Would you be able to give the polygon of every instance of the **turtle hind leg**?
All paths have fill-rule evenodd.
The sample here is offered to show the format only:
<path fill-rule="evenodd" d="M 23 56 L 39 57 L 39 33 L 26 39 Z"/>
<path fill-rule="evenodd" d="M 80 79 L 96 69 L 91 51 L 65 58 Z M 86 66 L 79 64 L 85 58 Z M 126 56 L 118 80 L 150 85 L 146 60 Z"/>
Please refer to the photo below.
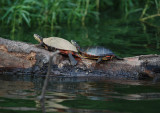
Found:
<path fill-rule="evenodd" d="M 72 66 L 73 64 L 73 66 L 77 64 L 77 62 L 74 57 L 73 57 L 71 53 L 68 53 L 69 58 L 71 63 Z"/>
<path fill-rule="evenodd" d="M 35 44 L 36 47 L 42 47 L 42 45 L 40 44 Z"/>
<path fill-rule="evenodd" d="M 117 56 L 115 56 L 115 59 L 120 60 L 124 60 L 124 59 Z"/>
<path fill-rule="evenodd" d="M 95 62 L 98 63 L 103 60 L 101 59 L 104 57 L 99 57 L 97 61 Z"/>

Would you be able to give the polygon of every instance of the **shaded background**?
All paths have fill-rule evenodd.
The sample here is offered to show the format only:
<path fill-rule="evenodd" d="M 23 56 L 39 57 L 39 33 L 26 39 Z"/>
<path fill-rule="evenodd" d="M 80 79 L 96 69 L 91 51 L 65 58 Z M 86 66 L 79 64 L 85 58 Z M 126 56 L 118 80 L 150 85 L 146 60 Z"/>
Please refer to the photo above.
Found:
<path fill-rule="evenodd" d="M 143 0 L 139 1 L 129 0 L 115 0 L 117 1 L 109 0 L 93 0 L 95 1 L 87 0 L 40 0 L 0 0 L 0 35 L 1 37 L 33 43 L 39 43 L 32 37 L 35 32 L 43 37 L 58 36 L 70 40 L 72 39 L 77 41 L 81 46 L 90 46 L 99 45 L 104 46 L 111 49 L 118 55 L 122 57 L 138 55 L 155 53 L 159 54 L 160 42 L 159 30 L 160 20 L 160 0 Z"/>

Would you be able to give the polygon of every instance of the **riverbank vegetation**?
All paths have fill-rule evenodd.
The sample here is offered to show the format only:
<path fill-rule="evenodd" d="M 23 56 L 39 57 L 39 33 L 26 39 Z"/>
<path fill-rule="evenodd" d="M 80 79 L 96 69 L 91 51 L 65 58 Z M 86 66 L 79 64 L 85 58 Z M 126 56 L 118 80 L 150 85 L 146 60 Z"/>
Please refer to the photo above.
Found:
<path fill-rule="evenodd" d="M 35 28 L 39 26 L 43 27 L 43 29 L 52 33 L 55 29 L 64 24 L 67 24 L 68 26 L 73 25 L 80 24 L 78 25 L 86 26 L 87 23 L 94 22 L 99 22 L 99 16 L 103 16 L 105 11 L 105 15 L 116 16 L 127 19 L 129 17 L 133 17 L 131 16 L 138 13 L 137 18 L 138 16 L 141 21 L 147 21 L 145 20 L 159 16 L 160 16 L 160 1 L 158 0 L 144 0 L 140 1 L 128 0 L 119 0 L 115 1 L 111 0 L 101 0 L 103 1 L 97 0 L 93 1 L 89 0 L 75 0 L 77 1 L 71 0 L 40 0 L 42 1 L 36 0 L 2 0 L 0 1 L 1 7 L 1 13 L 0 11 L 1 19 L 0 17 L 1 25 L 5 28 L 11 29 L 10 30 L 13 35 L 16 31 L 17 31 L 25 27 L 30 28 Z"/>
<path fill-rule="evenodd" d="M 93 0 L 95 1 L 89 0 L 34 0 L 0 0 L 0 29 L 1 37 L 10 38 L 13 40 L 20 40 L 28 42 L 37 43 L 33 38 L 31 38 L 34 33 L 37 33 L 43 36 L 57 36 L 65 38 L 69 40 L 73 39 L 78 41 L 81 45 L 85 46 L 92 45 L 103 45 L 112 48 L 113 44 L 115 49 L 115 50 L 121 48 L 120 51 L 124 49 L 124 45 L 126 46 L 125 48 L 129 48 L 128 46 L 145 48 L 151 46 L 157 49 L 160 48 L 159 32 L 160 24 L 160 0 L 142 0 L 138 1 L 132 0 Z M 155 38 L 149 38 L 153 36 Z M 127 38 L 130 37 L 130 39 Z M 142 40 L 142 42 L 139 41 Z"/>

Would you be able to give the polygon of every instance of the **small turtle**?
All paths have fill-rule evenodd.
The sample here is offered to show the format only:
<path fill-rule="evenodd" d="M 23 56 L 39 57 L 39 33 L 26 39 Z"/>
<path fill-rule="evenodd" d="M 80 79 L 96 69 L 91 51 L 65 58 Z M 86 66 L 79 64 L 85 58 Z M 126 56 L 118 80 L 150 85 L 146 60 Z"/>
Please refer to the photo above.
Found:
<path fill-rule="evenodd" d="M 77 63 L 77 62 L 73 56 L 72 55 L 78 56 L 75 54 L 78 52 L 75 46 L 70 43 L 69 41 L 62 38 L 56 37 L 43 38 L 36 34 L 34 34 L 34 38 L 39 42 L 40 42 L 40 44 L 48 50 L 59 50 L 61 54 L 66 54 L 68 55 L 71 62 L 71 65 L 76 65 Z"/>
<path fill-rule="evenodd" d="M 121 60 L 123 59 L 116 56 L 115 55 L 111 50 L 101 46 L 96 46 L 84 48 L 80 48 L 80 47 L 75 41 L 71 40 L 71 42 L 75 47 L 76 45 L 78 52 L 79 50 L 80 55 L 78 56 L 81 56 L 83 58 L 93 59 L 97 59 L 97 63 L 98 63 L 102 60 L 110 60 L 114 58 Z"/>

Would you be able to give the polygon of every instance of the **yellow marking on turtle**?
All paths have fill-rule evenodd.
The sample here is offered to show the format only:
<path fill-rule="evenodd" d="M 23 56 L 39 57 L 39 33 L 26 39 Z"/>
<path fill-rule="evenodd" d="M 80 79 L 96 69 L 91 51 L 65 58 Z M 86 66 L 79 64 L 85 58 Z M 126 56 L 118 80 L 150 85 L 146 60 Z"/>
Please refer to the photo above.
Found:
<path fill-rule="evenodd" d="M 82 58 L 89 59 L 96 59 L 96 60 L 100 57 L 94 58 L 83 56 L 81 54 L 77 54 Z M 113 56 L 110 57 L 112 58 L 103 57 L 102 60 L 109 60 L 113 58 Z"/>

